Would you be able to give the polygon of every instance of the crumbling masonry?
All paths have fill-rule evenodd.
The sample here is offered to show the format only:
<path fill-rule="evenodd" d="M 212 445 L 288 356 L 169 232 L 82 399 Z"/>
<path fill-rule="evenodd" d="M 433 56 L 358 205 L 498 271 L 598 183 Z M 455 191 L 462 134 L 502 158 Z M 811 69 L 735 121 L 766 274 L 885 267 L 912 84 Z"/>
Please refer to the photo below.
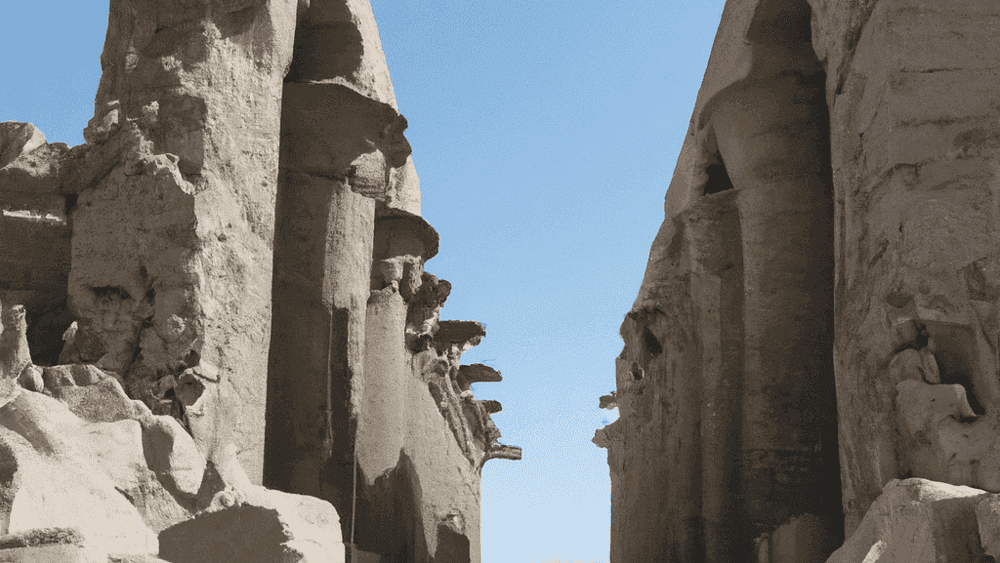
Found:
<path fill-rule="evenodd" d="M 617 391 L 602 402 L 620 409 L 620 419 L 597 433 L 594 441 L 607 448 L 612 481 L 612 562 L 759 562 L 989 561 L 1000 553 L 996 496 L 1000 491 L 1000 381 L 998 320 L 1000 235 L 996 170 L 1000 49 L 996 27 L 1000 15 L 994 3 L 971 1 L 941 3 L 918 0 L 728 0 L 665 205 L 666 219 L 655 239 L 639 296 L 621 328 L 625 346 L 617 362 Z"/>
<path fill-rule="evenodd" d="M 368 0 L 199 0 L 191 2 L 112 0 L 94 114 L 78 147 L 48 142 L 31 124 L 0 123 L 0 294 L 5 318 L 0 343 L 0 460 L 47 459 L 28 431 L 59 411 L 85 425 L 131 424 L 147 461 L 137 464 L 144 486 L 115 484 L 141 520 L 130 538 L 78 535 L 73 518 L 14 526 L 9 507 L 0 523 L 0 534 L 27 533 L 48 526 L 71 530 L 32 541 L 122 553 L 158 553 L 142 530 L 159 537 L 159 556 L 171 561 L 267 560 L 268 548 L 310 556 L 302 538 L 321 537 L 325 555 L 309 561 L 344 560 L 340 536 L 355 560 L 479 562 L 479 471 L 489 458 L 520 459 L 520 448 L 502 445 L 489 415 L 500 411 L 498 402 L 474 400 L 469 384 L 502 380 L 491 367 L 460 365 L 460 355 L 486 335 L 479 322 L 440 320 L 440 311 L 452 287 L 423 269 L 438 250 L 438 234 L 421 217 L 419 183 Z M 224 527 L 241 510 L 290 504 L 288 519 L 305 518 L 316 530 L 285 536 L 242 554 L 227 554 L 217 538 L 197 536 L 203 523 Z M 27 491 L 11 483 L 0 491 L 15 503 Z"/>

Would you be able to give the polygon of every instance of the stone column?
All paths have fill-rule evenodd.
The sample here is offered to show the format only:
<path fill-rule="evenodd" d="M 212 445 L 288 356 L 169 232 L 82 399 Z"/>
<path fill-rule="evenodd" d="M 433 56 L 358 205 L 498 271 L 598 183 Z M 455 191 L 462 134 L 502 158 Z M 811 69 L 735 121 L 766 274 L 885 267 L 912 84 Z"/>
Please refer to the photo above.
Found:
<path fill-rule="evenodd" d="M 740 523 L 746 520 L 740 497 L 739 466 L 741 434 L 743 369 L 743 252 L 736 190 L 729 190 L 717 194 L 707 195 L 682 215 L 691 259 L 691 299 L 698 313 L 701 348 L 701 411 L 700 416 L 701 460 L 691 460 L 701 467 L 701 517 L 703 521 L 704 562 L 723 563 L 739 559 L 739 547 L 750 539 Z"/>
<path fill-rule="evenodd" d="M 832 336 L 832 201 L 827 128 L 821 69 L 807 69 L 752 80 L 719 96 L 713 120 L 721 157 L 738 194 L 744 275 L 744 353 L 743 374 L 741 487 L 745 510 L 752 525 L 753 537 L 773 529 L 783 521 L 802 513 L 837 514 L 836 503 L 829 505 L 829 486 L 837 481 L 827 466 L 835 439 L 835 403 L 831 356 Z"/>
<path fill-rule="evenodd" d="M 401 173 L 407 169 L 410 148 L 402 134 L 407 122 L 398 112 L 370 5 L 365 0 L 323 0 L 312 2 L 299 21 L 293 59 L 284 91 L 281 131 L 281 156 L 275 242 L 274 315 L 269 368 L 267 448 L 265 463 L 265 485 L 286 491 L 317 496 L 331 501 L 341 515 L 345 538 L 350 542 L 355 490 L 355 443 L 363 398 L 366 328 L 375 223 L 376 199 L 385 200 Z"/>
<path fill-rule="evenodd" d="M 94 117 L 84 134 L 88 148 L 76 154 L 85 167 L 94 154 L 109 154 L 111 165 L 89 183 L 72 186 L 79 195 L 69 212 L 73 231 L 68 289 L 71 309 L 80 320 L 80 338 L 95 343 L 85 360 L 123 374 L 130 394 L 147 402 L 156 411 L 179 415 L 177 403 L 156 390 L 169 389 L 176 374 L 202 363 L 218 367 L 221 429 L 196 439 L 209 458 L 218 446 L 231 442 L 237 445 L 240 461 L 253 481 L 261 482 L 267 355 L 270 332 L 271 265 L 282 80 L 291 58 L 296 5 L 293 0 L 112 0 Z"/>

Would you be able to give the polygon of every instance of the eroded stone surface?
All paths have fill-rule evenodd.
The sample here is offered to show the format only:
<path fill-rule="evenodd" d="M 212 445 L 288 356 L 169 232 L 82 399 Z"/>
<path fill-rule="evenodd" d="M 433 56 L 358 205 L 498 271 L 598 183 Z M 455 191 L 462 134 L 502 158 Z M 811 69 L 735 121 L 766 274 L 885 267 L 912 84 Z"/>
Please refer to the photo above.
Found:
<path fill-rule="evenodd" d="M 982 549 L 977 521 L 977 506 L 988 496 L 983 490 L 913 478 L 904 480 L 892 480 L 885 487 L 882 493 L 869 509 L 852 536 L 828 559 L 828 563 L 874 563 L 884 561 L 905 561 L 917 563 L 959 562 L 984 563 L 993 560 Z"/>
<path fill-rule="evenodd" d="M 111 20 L 102 57 L 103 72 L 92 119 L 85 132 L 89 150 L 72 163 L 81 170 L 74 223 L 69 295 L 80 333 L 104 344 L 97 364 L 122 374 L 129 394 L 157 407 L 151 387 L 164 376 L 207 362 L 221 371 L 218 408 L 226 422 L 214 429 L 239 446 L 243 463 L 257 482 L 261 476 L 267 347 L 270 331 L 270 282 L 282 75 L 290 62 L 296 7 L 294 3 L 153 3 L 124 1 L 111 3 Z"/>
<path fill-rule="evenodd" d="M 224 491 L 217 494 L 210 505 L 191 519 L 164 530 L 160 535 L 160 556 L 174 563 L 272 563 L 278 561 L 328 563 L 343 563 L 345 559 L 344 546 L 341 539 L 338 514 L 329 503 L 318 499 L 251 486 L 242 491 Z"/>
<path fill-rule="evenodd" d="M 20 123 L 12 121 L 0 123 L 0 170 L 22 155 L 46 143 L 44 134 L 33 125 L 29 123 Z"/>
<path fill-rule="evenodd" d="M 729 0 L 725 10 L 692 119 L 665 202 L 666 218 L 653 244 L 643 285 L 621 331 L 626 346 L 617 363 L 617 391 L 601 398 L 601 406 L 621 409 L 619 421 L 597 432 L 594 441 L 608 448 L 612 479 L 612 560 L 743 560 L 748 538 L 763 532 L 773 540 L 783 518 L 805 512 L 821 515 L 836 537 L 841 509 L 848 538 L 891 480 L 913 476 L 997 492 L 1000 380 L 997 362 L 998 245 L 995 191 L 996 37 L 990 31 L 997 7 L 975 2 L 940 4 L 915 0 L 850 1 L 846 0 Z M 910 560 L 906 545 L 871 544 L 843 561 Z M 925 557 L 924 539 L 913 539 L 913 557 Z M 963 519 L 956 533 L 963 538 L 971 530 Z M 823 493 L 840 489 L 841 503 Z M 669 471 L 656 461 L 670 458 Z"/>
<path fill-rule="evenodd" d="M 837 271 L 835 293 L 838 304 L 836 360 L 844 505 L 849 533 L 888 479 L 909 475 L 998 490 L 989 470 L 977 471 L 976 466 L 993 464 L 1000 390 L 998 386 L 995 273 L 997 249 L 995 198 L 993 133 L 996 110 L 989 101 L 1000 77 L 995 71 L 998 41 L 985 22 L 997 17 L 996 5 L 973 2 L 941 4 L 910 0 L 856 3 L 833 0 L 810 2 L 814 9 L 813 44 L 828 70 L 826 92 L 830 115 L 835 195 Z M 899 443 L 896 423 L 899 410 L 897 360 L 900 347 L 917 349 L 923 358 L 936 357 L 937 368 L 923 361 L 925 383 L 962 386 L 977 420 L 959 413 L 935 426 L 925 442 Z M 943 428 L 951 427 L 960 443 L 972 431 L 981 448 L 941 441 Z M 901 339 L 894 328 L 900 323 L 912 323 L 918 330 Z M 957 451 L 964 461 L 954 465 L 944 461 Z"/>
<path fill-rule="evenodd" d="M 459 382 L 459 355 L 484 335 L 480 326 L 467 336 L 440 321 L 440 312 L 452 286 L 425 271 L 424 263 L 438 252 L 438 234 L 419 215 L 419 184 L 404 132 L 408 122 L 399 114 L 370 6 L 363 0 L 312 2 L 301 12 L 292 64 L 284 89 L 276 230 L 265 485 L 326 498 L 344 515 L 353 514 L 351 553 L 408 561 L 479 561 L 479 469 L 489 457 L 519 458 L 520 449 L 498 445 L 499 434 L 486 411 Z M 341 51 L 333 53 L 326 44 L 337 44 Z"/>
<path fill-rule="evenodd" d="M 811 514 L 824 520 L 832 538 L 840 538 L 834 371 L 829 352 L 833 338 L 833 209 L 823 68 L 810 45 L 810 8 L 803 2 L 728 2 L 692 120 L 665 203 L 666 218 L 652 246 L 644 280 L 637 298 L 620 331 L 626 345 L 616 362 L 616 393 L 601 400 L 620 409 L 620 419 L 595 435 L 595 442 L 607 445 L 612 482 L 611 561 L 746 561 L 754 555 L 754 539 L 773 532 L 794 517 Z"/>
<path fill-rule="evenodd" d="M 439 320 L 451 286 L 423 269 L 438 250 L 438 234 L 420 215 L 419 182 L 368 1 L 326 0 L 306 2 L 112 0 L 95 111 L 78 148 L 23 138 L 34 126 L 14 123 L 16 148 L 0 147 L 0 238 L 18 250 L 0 256 L 0 296 L 12 311 L 30 311 L 7 324 L 0 356 L 9 420 L 3 423 L 24 448 L 11 458 L 70 475 L 91 472 L 80 491 L 58 479 L 53 486 L 80 506 L 115 498 L 110 507 L 135 516 L 133 530 L 114 514 L 94 518 L 122 534 L 163 532 L 168 560 L 341 561 L 345 549 L 334 532 L 356 529 L 351 553 L 402 561 L 479 561 L 479 471 L 488 459 L 520 459 L 520 447 L 502 445 L 490 415 L 501 412 L 498 401 L 476 401 L 469 387 L 473 382 L 500 382 L 500 373 L 485 366 L 460 366 L 460 355 L 486 334 L 477 322 Z M 102 543 L 124 542 L 111 560 L 153 558 L 125 536 Z M 289 495 L 254 487 L 263 477 L 270 486 L 327 499 Z M 37 490 L 10 486 L 8 497 L 27 498 Z M 79 510 L 52 522 L 68 525 L 80 518 Z M 265 413 L 264 362 L 271 360 Z M 249 523 L 275 533 L 247 534 Z"/>

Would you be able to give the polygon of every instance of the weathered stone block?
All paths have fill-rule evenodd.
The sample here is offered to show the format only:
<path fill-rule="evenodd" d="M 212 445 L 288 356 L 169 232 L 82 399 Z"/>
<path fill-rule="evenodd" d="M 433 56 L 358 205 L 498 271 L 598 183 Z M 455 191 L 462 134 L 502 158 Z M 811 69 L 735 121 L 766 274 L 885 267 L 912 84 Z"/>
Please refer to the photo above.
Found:
<path fill-rule="evenodd" d="M 974 563 L 987 563 L 991 558 L 983 552 L 977 525 L 977 505 L 988 495 L 982 490 L 914 478 L 890 481 L 870 508 L 852 536 L 828 559 L 826 563 L 852 563 L 890 561 L 905 561 L 915 563 L 965 562 Z"/>
<path fill-rule="evenodd" d="M 95 545 L 76 529 L 70 528 L 40 528 L 18 533 L 0 536 L 0 560 L 12 563 L 107 563 L 108 558 L 107 550 Z"/>
<path fill-rule="evenodd" d="M 210 507 L 193 518 L 162 531 L 159 536 L 160 556 L 174 563 L 272 563 L 277 562 L 344 563 L 345 549 L 341 539 L 339 518 L 331 505 L 318 499 L 252 487 L 241 492 L 225 491 L 218 494 Z"/>

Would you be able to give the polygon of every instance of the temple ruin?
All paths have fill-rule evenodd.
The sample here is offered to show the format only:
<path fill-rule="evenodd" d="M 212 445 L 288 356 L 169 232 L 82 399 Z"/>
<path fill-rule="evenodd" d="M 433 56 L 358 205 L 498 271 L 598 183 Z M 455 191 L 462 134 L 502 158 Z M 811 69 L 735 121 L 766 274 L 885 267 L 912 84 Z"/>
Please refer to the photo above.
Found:
<path fill-rule="evenodd" d="M 479 562 L 480 471 L 488 459 L 520 459 L 520 448 L 499 443 L 500 433 L 490 418 L 500 403 L 475 399 L 469 385 L 503 379 L 492 367 L 461 364 L 461 355 L 486 335 L 480 323 L 440 318 L 452 286 L 424 269 L 438 250 L 438 234 L 420 215 L 420 186 L 368 0 L 154 2 L 147 0 L 112 0 L 94 116 L 84 131 L 84 145 L 51 144 L 29 123 L 0 122 L 0 298 L 3 314 L 0 353 L 0 557 L 20 561 L 321 562 Z"/>
<path fill-rule="evenodd" d="M 490 419 L 502 406 L 472 394 L 471 384 L 503 381 L 494 368 L 460 361 L 487 333 L 478 321 L 443 319 L 452 286 L 426 268 L 439 249 L 438 233 L 421 217 L 419 181 L 368 0 L 112 0 L 95 109 L 80 146 L 51 143 L 30 123 L 0 122 L 0 560 L 25 562 L 480 563 L 480 472 L 489 459 L 521 459 Z M 997 181 L 1000 6 L 981 0 L 728 0 L 671 184 L 640 292 L 620 331 L 625 347 L 616 361 L 616 389 L 599 402 L 621 416 L 593 437 L 607 451 L 611 477 L 611 563 L 881 563 L 988 563 L 1000 555 L 1000 185 Z"/>
<path fill-rule="evenodd" d="M 612 480 L 612 562 L 783 562 L 988 561 L 999 555 L 1000 457 L 1000 334 L 997 329 L 1000 186 L 996 182 L 998 60 L 997 5 L 974 1 L 936 3 L 913 0 L 728 0 L 665 203 L 666 218 L 654 241 L 640 293 L 620 329 L 625 346 L 617 361 L 617 389 L 601 403 L 620 410 L 620 419 L 597 432 L 595 443 L 607 448 Z"/>

